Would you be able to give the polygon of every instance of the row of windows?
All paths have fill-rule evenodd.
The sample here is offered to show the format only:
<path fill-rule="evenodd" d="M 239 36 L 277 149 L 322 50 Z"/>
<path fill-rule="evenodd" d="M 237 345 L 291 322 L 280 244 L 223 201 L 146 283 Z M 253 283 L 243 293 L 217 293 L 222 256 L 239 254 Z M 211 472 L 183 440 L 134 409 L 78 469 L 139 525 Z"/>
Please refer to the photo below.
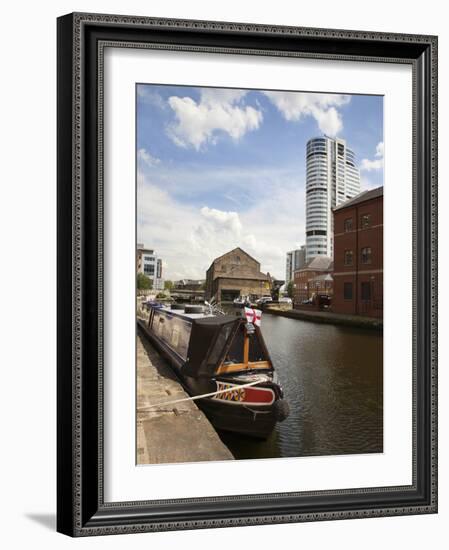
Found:
<path fill-rule="evenodd" d="M 314 236 L 316 235 L 310 235 L 312 236 L 307 235 L 307 244 L 309 245 L 313 245 L 313 243 L 325 243 L 327 239 L 326 240 L 326 235 L 320 235 Z M 307 231 L 307 233 L 312 233 L 312 231 Z M 317 232 L 320 231 L 322 230 L 317 230 Z"/>
<path fill-rule="evenodd" d="M 328 154 L 324 151 L 314 150 L 316 151 L 311 151 L 311 152 L 307 154 L 307 159 L 308 161 L 313 158 L 322 157 L 326 157 L 327 155 Z"/>
<path fill-rule="evenodd" d="M 362 264 L 372 264 L 372 251 L 371 247 L 362 247 L 360 256 Z M 344 251 L 344 266 L 353 266 L 353 250 L 348 249 Z"/>
<path fill-rule="evenodd" d="M 307 177 L 307 181 L 306 185 L 308 186 L 313 184 L 314 183 L 324 183 L 327 185 L 328 180 L 328 176 L 326 172 L 322 171 L 320 171 L 320 173 L 309 175 L 308 173 Z"/>
<path fill-rule="evenodd" d="M 327 189 L 327 183 L 317 182 L 313 182 L 311 183 L 307 183 L 306 190 L 307 188 L 307 194 L 311 193 L 312 192 L 317 192 L 326 193 Z"/>
<path fill-rule="evenodd" d="M 318 198 L 322 199 L 327 197 L 327 186 L 318 186 L 314 185 L 313 187 L 307 187 L 307 200 L 309 200 L 313 198 Z"/>
<path fill-rule="evenodd" d="M 327 219 L 327 208 L 323 207 L 325 208 L 314 207 L 316 208 L 308 208 L 307 211 L 307 217 L 309 217 L 315 215 L 321 215 L 321 217 L 323 217 Z"/>
<path fill-rule="evenodd" d="M 322 171 L 326 170 L 327 172 L 328 164 L 327 158 L 323 157 L 317 158 L 313 157 L 308 159 L 306 165 L 307 170 L 318 169 Z"/>
<path fill-rule="evenodd" d="M 310 187 L 312 185 L 317 184 L 326 185 L 326 187 L 328 183 L 328 179 L 326 174 L 320 173 L 322 174 L 316 174 L 309 176 L 308 174 L 307 177 L 306 187 Z"/>
<path fill-rule="evenodd" d="M 320 243 L 327 242 L 327 238 L 324 236 L 310 236 L 308 237 L 307 238 L 307 244 L 313 246 L 314 243 Z"/>
<path fill-rule="evenodd" d="M 324 230 L 318 229 L 314 229 L 312 230 L 308 230 L 306 234 L 307 238 L 307 243 L 309 244 L 326 242 L 327 240 L 326 235 L 326 231 Z"/>
<path fill-rule="evenodd" d="M 309 153 L 315 151 L 325 151 L 327 150 L 326 145 L 326 143 L 311 143 L 307 145 L 307 153 Z"/>
<path fill-rule="evenodd" d="M 372 223 L 372 219 L 370 214 L 363 214 L 360 218 L 360 225 L 361 229 L 366 229 L 371 227 Z M 344 220 L 344 230 L 345 232 L 349 232 L 353 230 L 353 220 L 352 218 L 348 218 Z"/>
<path fill-rule="evenodd" d="M 149 275 L 154 275 L 155 269 L 155 268 L 154 264 L 144 264 L 144 274 Z"/>
<path fill-rule="evenodd" d="M 307 212 L 306 221 L 307 224 L 311 223 L 316 222 L 320 225 L 327 226 L 327 217 L 326 213 L 311 213 Z"/>
<path fill-rule="evenodd" d="M 308 193 L 314 190 L 322 191 L 326 191 L 328 187 L 328 183 L 327 180 L 314 179 L 311 181 L 307 181 L 306 186 L 306 192 Z"/>
<path fill-rule="evenodd" d="M 322 223 L 327 223 L 328 215 L 327 217 L 328 211 L 327 207 L 324 211 L 321 211 L 321 213 L 317 213 L 316 211 L 312 212 L 308 209 L 307 208 L 306 215 L 307 219 L 311 219 L 315 217 L 317 219 L 321 220 Z"/>
<path fill-rule="evenodd" d="M 324 167 L 328 167 L 328 161 L 327 157 L 321 156 L 317 157 L 313 156 L 315 157 L 309 157 L 306 164 L 307 168 L 308 169 Z"/>
<path fill-rule="evenodd" d="M 306 204 L 307 208 L 314 206 L 327 205 L 328 199 L 327 194 L 322 194 L 324 195 L 317 195 L 307 196 Z"/>
<path fill-rule="evenodd" d="M 320 186 L 322 187 L 316 186 L 312 188 L 307 189 L 306 196 L 307 203 L 314 200 L 321 203 L 328 200 L 327 199 L 328 195 L 326 187 Z"/>
<path fill-rule="evenodd" d="M 326 208 L 326 211 L 322 211 L 321 213 L 313 212 L 309 212 L 311 211 L 307 210 L 306 215 L 307 221 L 309 221 L 313 220 L 321 222 L 323 224 L 327 224 L 328 216 L 328 211 Z"/>
<path fill-rule="evenodd" d="M 307 244 L 309 251 L 320 250 L 327 250 L 327 248 L 326 244 L 321 244 L 312 243 L 312 244 L 307 241 Z M 325 241 L 323 242 L 325 243 Z"/>
<path fill-rule="evenodd" d="M 309 156 L 306 163 L 307 168 L 326 166 L 328 165 L 328 161 L 327 156 L 325 156 L 319 155 L 318 157 L 313 155 L 314 156 Z"/>
<path fill-rule="evenodd" d="M 328 210 L 326 209 L 319 211 L 311 211 L 309 208 L 306 213 L 306 217 L 308 221 L 313 219 L 320 220 L 324 223 L 327 221 L 327 216 Z"/>
<path fill-rule="evenodd" d="M 327 227 L 326 219 L 322 217 L 313 216 L 307 217 L 306 222 L 306 224 L 308 229 L 312 229 L 311 225 L 318 226 L 317 228 L 322 228 Z"/>
<path fill-rule="evenodd" d="M 315 217 L 311 216 L 306 219 L 307 230 L 312 229 L 316 229 L 327 228 L 328 224 L 327 222 L 327 218 L 323 217 Z M 310 227 L 313 226 L 315 227 Z"/>
<path fill-rule="evenodd" d="M 361 282 L 361 297 L 362 301 L 371 301 L 371 284 L 368 282 Z M 344 282 L 344 290 L 343 292 L 345 300 L 353 300 L 353 283 L 349 282 Z"/>
<path fill-rule="evenodd" d="M 327 174 L 322 171 L 318 171 L 320 172 L 312 174 L 307 174 L 307 185 L 312 185 L 310 184 L 320 182 L 323 183 L 327 183 Z"/>
<path fill-rule="evenodd" d="M 318 200 L 320 201 L 313 201 L 315 202 L 307 201 L 306 208 L 306 214 L 308 214 L 312 212 L 317 212 L 318 210 L 324 214 L 328 215 L 327 214 L 329 210 L 328 206 L 327 201 L 323 200 Z"/>

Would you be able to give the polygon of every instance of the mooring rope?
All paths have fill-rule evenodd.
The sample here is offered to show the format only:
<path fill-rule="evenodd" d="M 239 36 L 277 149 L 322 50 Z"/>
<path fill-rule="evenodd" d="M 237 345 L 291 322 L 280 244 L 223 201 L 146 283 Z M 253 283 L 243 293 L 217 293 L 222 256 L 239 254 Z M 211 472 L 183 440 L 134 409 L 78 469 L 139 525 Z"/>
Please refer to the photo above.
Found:
<path fill-rule="evenodd" d="M 237 384 L 232 386 L 231 388 L 220 390 L 213 392 L 186 398 L 179 399 L 171 401 L 158 403 L 144 407 L 138 409 L 138 412 L 145 411 L 159 406 L 163 406 L 170 405 L 187 401 L 193 401 L 204 398 L 233 391 L 236 389 L 241 389 L 249 387 L 260 384 L 260 380 L 254 382 L 246 384 L 241 385 Z"/>

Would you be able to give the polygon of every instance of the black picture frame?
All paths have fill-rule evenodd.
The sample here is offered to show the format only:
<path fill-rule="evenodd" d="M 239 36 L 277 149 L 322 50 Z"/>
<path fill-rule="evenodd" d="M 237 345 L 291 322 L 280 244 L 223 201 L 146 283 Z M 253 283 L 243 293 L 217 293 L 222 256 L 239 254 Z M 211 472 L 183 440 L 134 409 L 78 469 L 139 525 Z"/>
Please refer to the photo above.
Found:
<path fill-rule="evenodd" d="M 165 530 L 189 529 L 427 513 L 437 513 L 437 145 L 437 37 L 432 36 L 167 19 L 97 14 L 76 13 L 60 17 L 57 22 L 58 38 L 57 78 L 58 82 L 58 166 L 58 218 L 58 279 L 57 288 L 58 310 L 58 395 L 57 530 L 70 536 L 83 536 Z M 102 46 L 106 43 L 114 43 L 121 47 L 153 45 L 182 50 L 222 51 L 224 55 L 247 53 L 254 55 L 292 55 L 312 58 L 404 63 L 411 64 L 413 72 L 413 270 L 413 484 L 408 486 L 220 497 L 158 501 L 129 502 L 105 503 L 103 497 L 102 459 L 103 394 L 102 331 L 102 235 Z"/>

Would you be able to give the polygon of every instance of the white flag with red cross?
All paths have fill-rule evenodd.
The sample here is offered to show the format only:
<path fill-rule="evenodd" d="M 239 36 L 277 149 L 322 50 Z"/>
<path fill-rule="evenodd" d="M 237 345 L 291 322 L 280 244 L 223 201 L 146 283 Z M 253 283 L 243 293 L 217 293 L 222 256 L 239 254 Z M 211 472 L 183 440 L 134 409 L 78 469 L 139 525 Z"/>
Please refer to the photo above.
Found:
<path fill-rule="evenodd" d="M 245 307 L 245 315 L 247 319 L 247 322 L 251 323 L 257 326 L 261 326 L 261 317 L 262 313 L 261 310 Z"/>

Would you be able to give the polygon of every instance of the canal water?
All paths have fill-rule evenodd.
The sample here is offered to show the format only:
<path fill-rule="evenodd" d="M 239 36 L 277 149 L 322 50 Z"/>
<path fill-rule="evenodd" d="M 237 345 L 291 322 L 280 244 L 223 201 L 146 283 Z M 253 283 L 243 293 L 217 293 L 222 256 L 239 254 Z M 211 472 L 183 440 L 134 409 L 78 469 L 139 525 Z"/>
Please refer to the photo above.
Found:
<path fill-rule="evenodd" d="M 284 422 L 279 423 L 268 440 L 259 441 L 233 434 L 219 434 L 236 459 L 291 457 L 383 452 L 383 340 L 382 333 L 372 330 L 316 323 L 266 314 L 262 318 L 261 329 L 290 408 L 290 415 Z"/>

